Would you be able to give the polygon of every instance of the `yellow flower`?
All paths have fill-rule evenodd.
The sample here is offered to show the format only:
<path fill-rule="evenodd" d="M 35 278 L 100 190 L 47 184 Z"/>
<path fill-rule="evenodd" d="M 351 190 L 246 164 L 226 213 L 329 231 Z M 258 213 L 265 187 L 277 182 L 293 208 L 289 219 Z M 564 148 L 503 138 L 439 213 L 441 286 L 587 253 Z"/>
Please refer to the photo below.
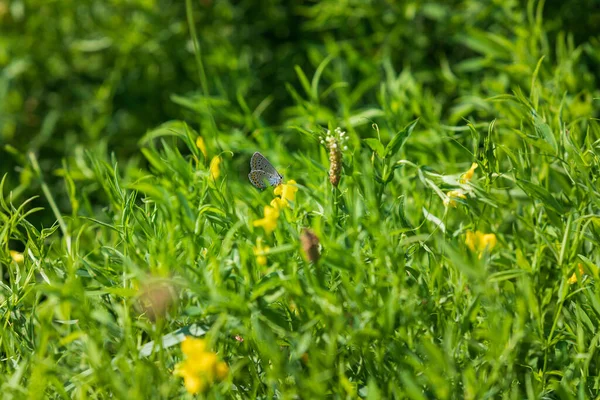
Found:
<path fill-rule="evenodd" d="M 497 240 L 496 235 L 492 233 L 486 234 L 479 231 L 474 232 L 470 231 L 467 231 L 465 241 L 465 243 L 470 250 L 479 253 L 479 258 L 483 257 L 482 256 L 483 252 L 487 251 L 491 251 L 497 244 Z"/>
<path fill-rule="evenodd" d="M 279 209 L 271 206 L 264 206 L 264 218 L 254 221 L 253 225 L 256 227 L 262 226 L 267 233 L 269 234 L 275 230 L 280 213 Z"/>
<path fill-rule="evenodd" d="M 571 277 L 568 279 L 568 283 L 571 284 L 573 284 L 577 282 L 578 281 L 577 274 L 575 273 L 573 273 Z M 578 264 L 579 274 L 581 276 L 583 276 L 585 272 L 581 263 Z"/>
<path fill-rule="evenodd" d="M 279 197 L 275 197 L 271 202 L 270 205 L 274 208 L 280 210 L 288 206 L 287 202 Z"/>
<path fill-rule="evenodd" d="M 201 377 L 193 372 L 187 363 L 182 363 L 175 368 L 174 374 L 180 376 L 184 379 L 184 384 L 187 391 L 191 394 L 195 394 L 199 392 L 203 392 L 207 387 L 206 380 Z"/>
<path fill-rule="evenodd" d="M 270 250 L 270 247 L 262 245 L 262 238 L 258 238 L 256 243 L 256 247 L 253 248 L 254 254 L 256 256 L 257 262 L 260 265 L 265 266 L 267 263 L 266 253 Z"/>
<path fill-rule="evenodd" d="M 186 337 L 182 343 L 181 342 L 181 347 L 182 351 L 187 357 L 192 358 L 197 358 L 206 351 L 206 344 L 205 340 L 191 337 Z"/>
<path fill-rule="evenodd" d="M 445 198 L 444 198 L 443 202 L 445 206 L 450 206 L 456 208 L 457 205 L 456 198 L 465 199 L 467 198 L 463 191 L 459 190 L 452 190 L 446 193 L 447 197 Z"/>
<path fill-rule="evenodd" d="M 296 193 L 298 190 L 295 180 L 291 180 L 286 183 L 279 185 L 274 189 L 274 194 L 277 196 L 281 196 L 282 200 L 294 202 Z"/>
<path fill-rule="evenodd" d="M 216 366 L 216 376 L 218 380 L 224 380 L 227 376 L 229 372 L 229 370 L 228 366 L 225 362 L 221 361 Z"/>
<path fill-rule="evenodd" d="M 478 164 L 476 163 L 472 163 L 472 165 L 470 169 L 465 173 L 461 176 L 460 183 L 464 183 L 462 184 L 469 182 L 473 177 L 476 168 L 477 169 L 478 168 Z"/>
<path fill-rule="evenodd" d="M 209 387 L 217 381 L 225 379 L 229 370 L 226 363 L 218 360 L 217 354 L 206 349 L 206 342 L 201 339 L 187 337 L 181 344 L 182 351 L 186 357 L 186 360 L 176 366 L 174 373 L 175 374 L 184 378 L 184 383 L 187 391 L 192 394 L 205 391 Z"/>
<path fill-rule="evenodd" d="M 200 150 L 204 156 L 205 159 L 207 159 L 207 152 L 205 142 L 202 136 L 198 136 L 198 137 L 196 140 L 196 145 Z"/>
<path fill-rule="evenodd" d="M 210 175 L 212 178 L 216 180 L 220 175 L 220 163 L 222 162 L 222 158 L 219 156 L 214 156 L 210 163 L 209 169 Z"/>
<path fill-rule="evenodd" d="M 10 250 L 10 255 L 13 260 L 14 261 L 20 264 L 24 262 L 24 257 L 22 253 L 12 250 Z"/>

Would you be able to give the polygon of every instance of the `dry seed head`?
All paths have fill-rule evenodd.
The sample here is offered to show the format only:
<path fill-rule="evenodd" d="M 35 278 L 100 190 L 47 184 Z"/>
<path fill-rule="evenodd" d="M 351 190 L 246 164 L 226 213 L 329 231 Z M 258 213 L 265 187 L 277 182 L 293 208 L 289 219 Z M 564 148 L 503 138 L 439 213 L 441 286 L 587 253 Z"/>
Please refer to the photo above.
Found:
<path fill-rule="evenodd" d="M 330 168 L 329 171 L 329 179 L 332 185 L 337 187 L 341 179 L 342 165 L 342 149 L 347 151 L 347 146 L 344 146 L 348 139 L 348 137 L 345 131 L 338 127 L 332 132 L 328 129 L 324 141 L 329 153 Z"/>

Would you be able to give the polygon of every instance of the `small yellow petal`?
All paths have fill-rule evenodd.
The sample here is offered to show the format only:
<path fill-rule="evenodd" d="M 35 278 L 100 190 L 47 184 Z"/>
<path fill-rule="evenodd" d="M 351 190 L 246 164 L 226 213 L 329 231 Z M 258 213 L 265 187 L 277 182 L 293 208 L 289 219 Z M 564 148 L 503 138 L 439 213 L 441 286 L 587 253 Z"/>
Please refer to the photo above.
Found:
<path fill-rule="evenodd" d="M 574 272 L 570 278 L 569 278 L 568 282 L 569 284 L 573 284 L 577 282 L 578 280 L 576 272 L 575 274 Z M 583 277 L 583 276 L 585 272 L 583 268 L 581 263 L 578 264 L 579 275 Z"/>
<path fill-rule="evenodd" d="M 577 277 L 576 273 L 573 273 L 571 277 L 568 279 L 568 283 L 571 284 L 573 284 L 577 282 Z"/>
<path fill-rule="evenodd" d="M 461 191 L 457 190 L 453 190 L 448 192 L 448 196 L 453 197 L 464 199 L 466 199 L 467 198 L 465 194 Z"/>
<path fill-rule="evenodd" d="M 257 262 L 260 265 L 264 266 L 267 264 L 267 260 L 266 253 L 271 249 L 267 246 L 262 246 L 262 238 L 258 238 L 256 247 L 253 248 L 254 255 L 256 256 Z"/>
<path fill-rule="evenodd" d="M 473 232 L 467 230 L 465 241 L 465 243 L 470 250 L 476 252 L 480 254 L 479 258 L 483 257 L 482 256 L 483 252 L 490 251 L 495 247 L 497 243 L 497 239 L 496 235 L 492 233 L 486 234 L 479 231 Z"/>
<path fill-rule="evenodd" d="M 229 368 L 227 364 L 222 361 L 217 364 L 216 369 L 216 376 L 218 380 L 222 380 L 226 378 L 229 372 Z"/>
<path fill-rule="evenodd" d="M 181 345 L 183 353 L 186 355 L 186 360 L 175 367 L 174 374 L 183 377 L 185 386 L 187 391 L 192 394 L 205 391 L 209 387 L 215 382 L 215 378 L 219 380 L 224 379 L 228 372 L 228 366 L 223 362 L 219 360 L 216 353 L 207 350 L 206 343 L 203 339 L 199 339 L 187 336 Z"/>
<path fill-rule="evenodd" d="M 276 228 L 277 222 L 277 220 L 276 220 L 264 218 L 254 221 L 253 224 L 256 227 L 261 227 L 269 234 L 273 232 Z"/>
<path fill-rule="evenodd" d="M 184 375 L 184 383 L 187 391 L 191 394 L 196 394 L 200 392 L 204 392 L 207 386 L 205 381 L 200 376 L 194 375 Z"/>
<path fill-rule="evenodd" d="M 295 195 L 298 190 L 297 185 L 296 187 L 296 182 L 292 180 L 291 180 L 286 184 L 282 184 L 282 192 L 281 196 L 284 200 L 293 202 L 294 200 L 295 202 Z"/>
<path fill-rule="evenodd" d="M 264 217 L 267 219 L 276 220 L 279 218 L 280 212 L 277 208 L 270 206 L 265 206 L 264 209 Z"/>
<path fill-rule="evenodd" d="M 257 263 L 262 266 L 265 266 L 267 264 L 267 260 L 266 256 L 262 255 L 257 255 L 256 260 L 257 258 Z"/>
<path fill-rule="evenodd" d="M 196 145 L 201 151 L 205 158 L 206 160 L 207 156 L 207 152 L 205 142 L 202 136 L 198 136 L 198 137 L 196 140 Z"/>
<path fill-rule="evenodd" d="M 465 243 L 467 246 L 471 251 L 475 251 L 477 244 L 478 241 L 477 236 L 474 232 L 470 231 L 467 231 L 466 234 Z"/>
<path fill-rule="evenodd" d="M 177 365 L 175 369 L 174 374 L 183 378 L 186 389 L 189 393 L 194 394 L 206 390 L 206 383 L 204 379 L 189 367 L 191 366 L 186 362 Z"/>
<path fill-rule="evenodd" d="M 455 208 L 457 207 L 457 205 L 456 201 L 448 197 L 445 197 L 443 201 L 444 206 L 448 207 L 449 206 Z"/>
<path fill-rule="evenodd" d="M 24 262 L 24 257 L 22 253 L 12 250 L 10 250 L 10 255 L 13 260 L 14 261 L 20 264 Z"/>
<path fill-rule="evenodd" d="M 491 250 L 495 247 L 497 243 L 497 239 L 495 234 L 491 233 L 489 234 L 483 234 L 480 241 L 481 245 L 481 251 L 487 250 Z"/>
<path fill-rule="evenodd" d="M 215 180 L 219 178 L 220 174 L 220 165 L 223 159 L 219 156 L 214 156 L 210 163 L 209 169 L 210 175 Z"/>
<path fill-rule="evenodd" d="M 286 200 L 282 199 L 279 197 L 275 197 L 271 202 L 270 204 L 273 208 L 280 209 L 287 207 L 288 204 Z"/>
<path fill-rule="evenodd" d="M 188 357 L 198 357 L 206 351 L 206 344 L 205 340 L 187 336 L 181 344 L 181 348 L 183 353 Z"/>
<path fill-rule="evenodd" d="M 473 177 L 476 168 L 477 169 L 478 168 L 478 164 L 476 163 L 472 163 L 472 165 L 470 169 L 465 173 L 461 176 L 460 182 L 463 183 L 469 182 Z"/>
<path fill-rule="evenodd" d="M 280 213 L 279 209 L 269 206 L 264 206 L 264 218 L 254 221 L 253 224 L 256 227 L 262 226 L 267 233 L 269 234 L 275 230 Z"/>
<path fill-rule="evenodd" d="M 210 380 L 212 380 L 212 372 L 218 360 L 217 354 L 212 352 L 205 352 L 199 357 L 195 359 L 188 359 L 187 362 L 191 363 L 194 371 L 207 374 Z"/>
<path fill-rule="evenodd" d="M 446 193 L 447 196 L 448 197 L 444 198 L 443 202 L 445 206 L 450 206 L 456 208 L 457 204 L 458 203 L 454 200 L 458 198 L 462 199 L 466 199 L 467 198 L 465 194 L 462 191 L 458 190 L 451 190 Z"/>

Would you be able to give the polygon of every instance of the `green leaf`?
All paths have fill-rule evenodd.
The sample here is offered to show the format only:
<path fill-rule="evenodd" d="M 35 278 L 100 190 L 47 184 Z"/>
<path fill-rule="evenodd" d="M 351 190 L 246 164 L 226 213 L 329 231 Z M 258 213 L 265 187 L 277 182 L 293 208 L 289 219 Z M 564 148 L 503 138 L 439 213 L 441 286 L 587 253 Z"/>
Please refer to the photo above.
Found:
<path fill-rule="evenodd" d="M 540 137 L 552 147 L 553 153 L 556 153 L 558 148 L 556 140 L 552 131 L 548 124 L 545 123 L 541 117 L 534 112 L 533 119 L 534 126 L 535 130 L 539 137 Z"/>
<path fill-rule="evenodd" d="M 378 155 L 378 157 L 383 158 L 385 154 L 385 151 L 382 144 L 378 139 L 373 138 L 369 138 L 367 139 L 363 139 L 363 142 L 367 144 L 368 147 Z"/>
<path fill-rule="evenodd" d="M 311 96 L 311 86 L 308 79 L 303 71 L 299 65 L 296 65 L 294 68 L 302 86 L 304 90 L 308 96 Z"/>
<path fill-rule="evenodd" d="M 531 197 L 533 197 L 541 201 L 547 207 L 560 214 L 564 214 L 565 210 L 564 208 L 548 190 L 541 186 L 525 180 L 518 179 L 517 183 L 523 190 L 526 193 Z"/>
<path fill-rule="evenodd" d="M 391 155 L 396 153 L 404 144 L 411 134 L 419 119 L 418 117 L 417 119 L 413 121 L 409 124 L 402 130 L 397 133 L 388 144 L 386 148 L 384 153 L 384 157 L 387 157 Z"/>

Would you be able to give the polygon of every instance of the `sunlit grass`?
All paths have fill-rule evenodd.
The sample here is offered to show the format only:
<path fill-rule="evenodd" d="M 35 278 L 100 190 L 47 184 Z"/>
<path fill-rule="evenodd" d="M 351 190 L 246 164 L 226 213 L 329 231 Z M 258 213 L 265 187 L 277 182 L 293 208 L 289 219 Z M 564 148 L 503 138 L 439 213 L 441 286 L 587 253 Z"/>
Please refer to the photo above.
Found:
<path fill-rule="evenodd" d="M 49 172 L 42 152 L 10 150 L 20 162 L 21 183 L 10 186 L 6 177 L 0 188 L 0 314 L 2 318 L 0 386 L 6 398 L 170 398 L 200 396 L 215 398 L 511 398 L 594 398 L 599 392 L 597 327 L 600 319 L 598 150 L 597 89 L 589 84 L 594 77 L 577 63 L 584 51 L 559 34 L 556 51 L 549 51 L 540 15 L 494 13 L 512 27 L 515 19 L 530 20 L 508 36 L 472 29 L 457 37 L 470 52 L 454 65 L 402 65 L 386 52 L 365 58 L 358 43 L 324 40 L 324 47 L 310 47 L 311 69 L 291 66 L 296 76 L 286 84 L 288 106 L 277 109 L 277 123 L 261 116 L 265 109 L 279 106 L 264 98 L 247 104 L 242 90 L 229 97 L 223 76 L 211 77 L 222 61 L 209 49 L 192 46 L 200 77 L 198 92 L 171 97 L 190 117 L 167 121 L 144 134 L 132 158 L 121 158 L 101 146 L 84 150 L 80 144 Z M 284 185 L 259 191 L 248 181 L 249 159 L 256 150 L 264 154 L 284 177 Z M 302 10 L 308 32 L 343 15 L 331 1 Z M 48 227 L 30 222 L 38 212 L 57 221 Z M 431 19 L 446 12 L 445 6 L 430 6 Z M 40 198 L 23 200 L 26 191 L 33 190 Z M 430 85 L 436 75 L 448 86 Z"/>

